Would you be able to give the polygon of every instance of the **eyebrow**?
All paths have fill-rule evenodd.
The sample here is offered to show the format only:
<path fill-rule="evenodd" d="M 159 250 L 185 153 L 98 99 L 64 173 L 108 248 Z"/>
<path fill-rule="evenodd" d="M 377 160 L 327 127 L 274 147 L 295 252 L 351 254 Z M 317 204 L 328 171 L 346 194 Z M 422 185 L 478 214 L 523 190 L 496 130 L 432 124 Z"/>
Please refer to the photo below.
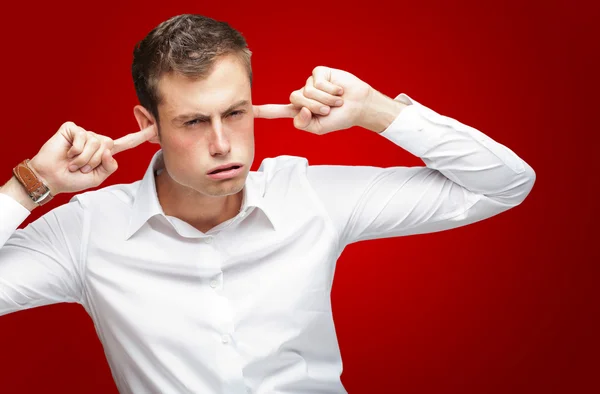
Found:
<path fill-rule="evenodd" d="M 173 118 L 172 122 L 175 123 L 184 122 L 188 120 L 197 119 L 204 121 L 209 121 L 211 116 L 197 112 L 192 113 L 188 113 L 179 115 Z M 240 100 L 229 107 L 221 113 L 221 116 L 224 116 L 235 110 L 236 108 L 247 105 L 250 102 L 247 100 Z"/>

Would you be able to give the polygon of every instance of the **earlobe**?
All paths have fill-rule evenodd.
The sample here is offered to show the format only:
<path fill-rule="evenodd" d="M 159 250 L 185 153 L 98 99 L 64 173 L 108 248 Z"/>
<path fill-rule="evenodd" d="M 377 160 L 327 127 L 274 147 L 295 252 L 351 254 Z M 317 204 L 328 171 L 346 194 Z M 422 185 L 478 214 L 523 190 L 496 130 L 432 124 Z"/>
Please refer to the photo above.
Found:
<path fill-rule="evenodd" d="M 142 130 L 156 123 L 154 117 L 147 109 L 140 105 L 136 105 L 133 110 L 136 119 L 140 130 Z M 160 140 L 158 135 L 148 140 L 148 142 L 160 144 Z"/>

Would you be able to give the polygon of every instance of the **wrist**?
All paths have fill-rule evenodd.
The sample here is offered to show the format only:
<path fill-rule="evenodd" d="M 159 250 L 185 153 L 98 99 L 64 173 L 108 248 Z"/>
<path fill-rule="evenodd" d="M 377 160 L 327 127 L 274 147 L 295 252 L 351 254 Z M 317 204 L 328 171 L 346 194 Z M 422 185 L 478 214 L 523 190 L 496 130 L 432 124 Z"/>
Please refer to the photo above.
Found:
<path fill-rule="evenodd" d="M 41 182 L 45 184 L 48 188 L 54 197 L 62 192 L 58 190 L 48 181 L 48 177 L 44 173 L 43 166 L 39 164 L 39 161 L 35 155 L 29 162 L 28 165 L 31 170 Z"/>
<path fill-rule="evenodd" d="M 32 165 L 32 160 L 25 159 L 13 168 L 13 172 L 14 180 L 9 181 L 6 186 L 6 193 L 17 199 L 20 203 L 31 211 L 33 208 L 32 203 L 36 205 L 44 205 L 54 198 L 53 190 L 47 185 L 47 180 L 37 169 L 35 164 Z M 23 200 L 23 194 L 19 191 L 24 191 L 32 202 L 25 203 Z M 22 188 L 14 188 L 14 181 L 18 182 Z"/>
<path fill-rule="evenodd" d="M 372 88 L 366 102 L 359 124 L 358 125 L 372 131 L 379 133 L 383 132 L 397 117 L 407 105 L 397 101 L 387 96 Z"/>

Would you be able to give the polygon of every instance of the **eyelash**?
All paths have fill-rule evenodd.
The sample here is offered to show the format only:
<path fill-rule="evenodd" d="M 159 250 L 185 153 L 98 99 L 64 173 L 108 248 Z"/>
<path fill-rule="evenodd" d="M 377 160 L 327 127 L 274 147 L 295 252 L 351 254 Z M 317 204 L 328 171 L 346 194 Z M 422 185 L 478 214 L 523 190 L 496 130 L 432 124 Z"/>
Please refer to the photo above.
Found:
<path fill-rule="evenodd" d="M 195 119 L 185 123 L 186 126 L 193 126 L 199 123 L 203 123 L 206 121 L 200 121 L 199 119 Z M 241 115 L 245 113 L 245 111 L 243 110 L 236 110 L 238 111 L 234 111 L 228 114 L 227 117 L 229 117 L 237 115 Z"/>

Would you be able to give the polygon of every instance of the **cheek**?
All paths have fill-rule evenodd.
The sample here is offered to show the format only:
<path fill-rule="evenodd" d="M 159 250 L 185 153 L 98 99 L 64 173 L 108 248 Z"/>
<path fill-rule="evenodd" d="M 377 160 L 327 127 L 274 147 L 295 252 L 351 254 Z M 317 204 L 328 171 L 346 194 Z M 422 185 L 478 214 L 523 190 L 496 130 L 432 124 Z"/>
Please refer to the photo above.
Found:
<path fill-rule="evenodd" d="M 163 146 L 163 150 L 168 150 L 178 155 L 182 158 L 193 154 L 205 144 L 202 140 L 201 136 L 198 131 L 190 130 L 190 132 L 185 132 L 177 131 L 170 134 L 169 137 L 164 139 Z"/>
<path fill-rule="evenodd" d="M 162 144 L 163 154 L 168 161 L 169 165 L 169 171 L 173 177 L 185 177 L 187 172 L 196 170 L 195 167 L 198 163 L 199 154 L 205 150 L 197 135 L 193 135 L 193 133 L 171 133 L 168 137 L 164 138 Z M 181 184 L 182 179 L 178 179 Z"/>
<path fill-rule="evenodd" d="M 249 116 L 243 120 L 239 126 L 236 132 L 240 135 L 240 139 L 247 143 L 252 143 L 253 145 L 254 139 L 254 118 Z"/>

